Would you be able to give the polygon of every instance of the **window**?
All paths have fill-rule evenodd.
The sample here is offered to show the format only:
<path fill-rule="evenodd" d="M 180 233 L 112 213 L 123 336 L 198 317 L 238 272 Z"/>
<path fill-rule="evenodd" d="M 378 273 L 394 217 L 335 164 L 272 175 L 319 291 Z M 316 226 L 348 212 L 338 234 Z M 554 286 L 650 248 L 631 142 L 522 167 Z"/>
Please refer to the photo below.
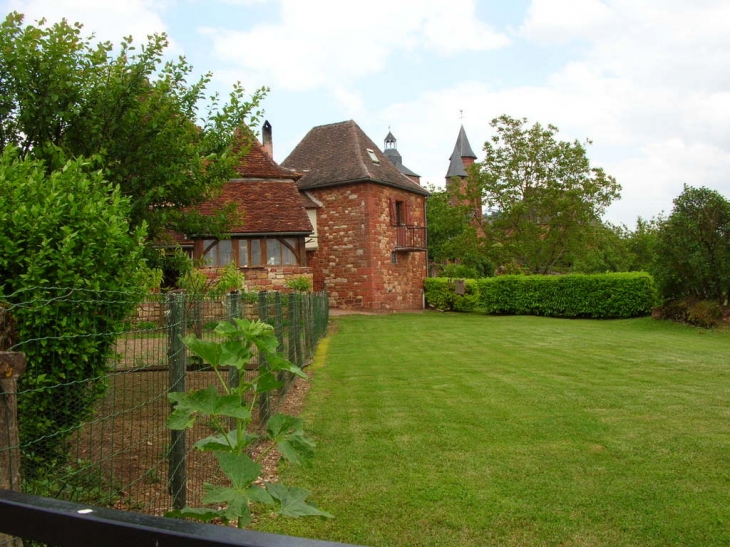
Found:
<path fill-rule="evenodd" d="M 405 203 L 402 201 L 396 201 L 396 225 L 401 226 L 406 225 Z"/>
<path fill-rule="evenodd" d="M 390 219 L 391 225 L 396 226 L 404 226 L 410 224 L 409 214 L 406 206 L 406 202 L 394 199 L 389 197 Z"/>
<path fill-rule="evenodd" d="M 215 267 L 221 267 L 227 265 L 233 259 L 233 244 L 232 240 L 203 240 L 203 258 L 206 266 Z"/>
<path fill-rule="evenodd" d="M 366 150 L 372 162 L 379 165 L 381 163 L 380 162 L 375 153 L 373 149 L 366 149 Z"/>
<path fill-rule="evenodd" d="M 281 264 L 281 245 L 279 241 L 275 239 L 271 239 L 267 241 L 267 265 L 277 265 Z"/>
<path fill-rule="evenodd" d="M 263 265 L 262 263 L 261 240 L 257 239 L 252 239 L 254 240 L 249 240 L 250 248 L 250 266 L 259 266 Z"/>
<path fill-rule="evenodd" d="M 267 238 L 265 241 L 266 247 L 267 265 L 298 265 L 297 252 L 297 238 Z"/>
<path fill-rule="evenodd" d="M 279 265 L 299 265 L 300 247 L 301 238 L 292 237 L 286 238 L 271 238 L 243 238 L 228 240 L 222 240 L 208 239 L 202 240 L 201 256 L 205 265 L 209 267 L 222 267 L 231 262 L 237 263 L 239 267 L 258 267 L 268 265 L 272 266 Z"/>

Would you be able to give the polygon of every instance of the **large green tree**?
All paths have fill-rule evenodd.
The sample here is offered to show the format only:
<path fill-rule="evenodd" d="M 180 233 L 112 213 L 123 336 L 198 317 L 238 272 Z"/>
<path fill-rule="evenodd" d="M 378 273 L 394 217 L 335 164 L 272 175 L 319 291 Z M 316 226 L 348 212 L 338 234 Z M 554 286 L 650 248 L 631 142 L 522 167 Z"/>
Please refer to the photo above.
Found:
<path fill-rule="evenodd" d="M 600 168 L 591 167 L 586 150 L 586 143 L 561 141 L 557 139 L 558 128 L 551 125 L 544 127 L 537 123 L 528 128 L 526 119 L 517 119 L 504 115 L 491 121 L 496 134 L 484 145 L 485 159 L 474 166 L 471 184 L 475 185 L 489 211 L 485 224 L 485 231 L 496 262 L 502 265 L 515 265 L 532 273 L 549 273 L 569 268 L 571 257 L 580 255 L 590 242 L 600 224 L 600 218 L 608 205 L 620 195 L 620 185 Z"/>
<path fill-rule="evenodd" d="M 691 297 L 727 303 L 730 298 L 730 201 L 716 191 L 704 187 L 696 188 L 685 185 L 683 191 L 674 201 L 673 209 L 669 217 L 660 224 L 655 245 L 655 273 L 661 294 L 666 298 Z"/>
<path fill-rule="evenodd" d="M 428 188 L 431 193 L 427 200 L 428 252 L 429 260 L 438 264 L 457 263 L 476 270 L 477 274 L 483 276 L 488 276 L 492 274 L 492 268 L 488 261 L 483 238 L 479 237 L 474 221 L 471 207 L 460 204 L 458 197 L 448 190 L 438 190 L 434 188 Z"/>
<path fill-rule="evenodd" d="M 80 157 L 91 158 L 90 169 L 103 169 L 105 179 L 117 186 L 130 201 L 130 225 L 132 229 L 146 222 L 150 240 L 157 240 L 171 230 L 189 233 L 200 231 L 204 222 L 208 233 L 223 233 L 231 210 L 222 210 L 212 219 L 190 213 L 190 208 L 211 196 L 232 176 L 237 157 L 234 136 L 237 129 L 255 124 L 259 113 L 257 109 L 265 90 L 258 90 L 248 99 L 240 85 L 235 85 L 225 103 L 218 96 L 206 97 L 209 73 L 189 83 L 193 69 L 182 57 L 175 61 L 165 61 L 164 56 L 168 42 L 165 34 L 150 36 L 147 42 L 137 48 L 129 36 L 116 48 L 110 43 L 95 43 L 92 37 L 82 35 L 82 25 L 60 22 L 49 26 L 42 20 L 36 25 L 24 25 L 22 14 L 10 13 L 0 26 L 0 146 L 15 145 L 23 156 L 42 160 L 50 174 L 70 159 Z"/>

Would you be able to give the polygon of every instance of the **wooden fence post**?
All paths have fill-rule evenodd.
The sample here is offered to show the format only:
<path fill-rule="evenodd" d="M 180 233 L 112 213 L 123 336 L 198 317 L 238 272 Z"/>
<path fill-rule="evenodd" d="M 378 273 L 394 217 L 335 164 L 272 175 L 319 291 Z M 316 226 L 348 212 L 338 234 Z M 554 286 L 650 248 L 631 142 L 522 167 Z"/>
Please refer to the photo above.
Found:
<path fill-rule="evenodd" d="M 10 352 L 0 351 L 0 489 L 21 491 L 20 449 L 19 444 L 19 434 L 17 418 L 17 382 L 19 378 L 25 371 L 25 354 L 20 352 Z M 22 547 L 22 539 L 13 540 L 11 536 L 0 533 L 0 544 L 9 547 Z"/>

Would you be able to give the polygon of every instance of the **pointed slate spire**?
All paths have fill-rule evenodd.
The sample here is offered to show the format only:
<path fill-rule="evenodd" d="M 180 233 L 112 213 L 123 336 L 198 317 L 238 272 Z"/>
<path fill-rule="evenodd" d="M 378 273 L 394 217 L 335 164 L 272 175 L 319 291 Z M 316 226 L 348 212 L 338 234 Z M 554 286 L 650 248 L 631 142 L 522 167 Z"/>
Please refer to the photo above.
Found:
<path fill-rule="evenodd" d="M 465 132 L 463 125 L 462 125 L 459 132 L 454 150 L 449 158 L 450 162 L 446 177 L 447 179 L 455 176 L 464 177 L 468 176 L 465 166 L 464 158 L 469 158 L 473 161 L 467 162 L 470 164 L 477 158 L 471 147 Z"/>
<path fill-rule="evenodd" d="M 476 159 L 476 156 L 471 147 L 465 132 L 463 125 L 462 125 L 459 132 L 453 155 L 457 155 L 462 158 L 466 157 Z"/>

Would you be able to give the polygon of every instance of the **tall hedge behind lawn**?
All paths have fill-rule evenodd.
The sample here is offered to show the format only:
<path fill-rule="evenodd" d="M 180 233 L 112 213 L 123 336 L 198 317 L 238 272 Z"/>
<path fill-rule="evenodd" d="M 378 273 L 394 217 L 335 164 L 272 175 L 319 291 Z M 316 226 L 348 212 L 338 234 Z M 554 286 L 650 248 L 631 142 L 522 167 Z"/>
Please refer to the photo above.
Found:
<path fill-rule="evenodd" d="M 616 273 L 593 275 L 575 274 L 560 276 L 508 276 L 480 279 L 478 283 L 478 306 L 490 314 L 533 315 L 572 318 L 627 318 L 649 314 L 655 302 L 655 285 L 652 277 L 648 273 L 637 272 L 633 273 Z"/>
<path fill-rule="evenodd" d="M 471 279 L 465 279 L 465 295 L 460 295 L 456 293 L 456 280 L 448 278 L 426 278 L 424 282 L 425 294 L 428 307 L 443 311 L 457 311 L 466 312 L 473 311 L 477 305 L 478 301 L 478 293 L 477 280 Z"/>

